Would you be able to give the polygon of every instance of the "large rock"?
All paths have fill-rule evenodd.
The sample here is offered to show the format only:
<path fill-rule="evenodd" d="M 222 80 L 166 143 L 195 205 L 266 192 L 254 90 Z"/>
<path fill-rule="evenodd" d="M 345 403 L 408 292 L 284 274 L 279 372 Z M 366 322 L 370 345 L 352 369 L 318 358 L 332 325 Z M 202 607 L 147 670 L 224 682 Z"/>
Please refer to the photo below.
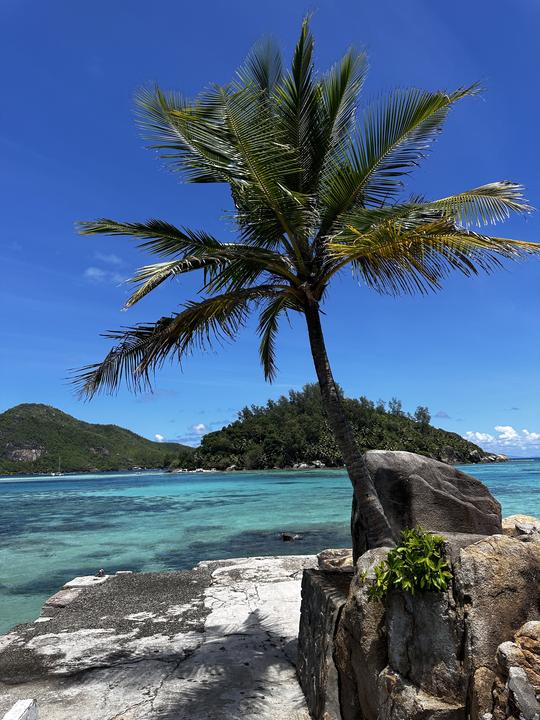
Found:
<path fill-rule="evenodd" d="M 540 704 L 537 699 L 540 692 L 540 621 L 529 621 L 515 635 L 514 640 L 503 642 L 497 650 L 497 673 L 492 681 L 491 694 L 484 708 L 488 709 L 496 720 L 505 720 L 509 718 L 523 718 L 527 720 L 538 720 L 540 716 Z"/>
<path fill-rule="evenodd" d="M 304 571 L 302 583 L 302 598 L 297 663 L 297 673 L 311 716 L 315 720 L 341 720 L 338 675 L 333 659 L 334 649 L 334 637 L 339 615 L 348 595 L 351 574 L 308 569 Z"/>
<path fill-rule="evenodd" d="M 489 535 L 502 532 L 500 505 L 481 481 L 444 463 L 411 452 L 373 450 L 366 453 L 368 468 L 396 539 L 402 529 L 419 525 L 428 530 Z M 366 551 L 365 532 L 353 497 L 351 525 L 354 559 L 359 557 Z"/>
<path fill-rule="evenodd" d="M 539 619 L 540 544 L 524 542 L 501 535 L 494 535 L 460 550 L 460 560 L 453 566 L 457 600 L 466 616 L 466 634 L 463 655 L 463 660 L 467 673 L 472 674 L 481 666 L 496 670 L 496 648 L 506 640 L 512 639 L 516 631 L 529 620 Z"/>
<path fill-rule="evenodd" d="M 451 590 L 447 593 L 424 592 L 414 596 L 407 593 L 397 592 L 391 593 L 387 600 L 386 623 L 388 650 L 388 660 L 390 667 L 402 677 L 427 693 L 448 703 L 463 704 L 465 685 L 463 670 L 460 661 L 460 653 L 463 640 L 463 618 L 458 615 Z"/>
<path fill-rule="evenodd" d="M 332 548 L 321 551 L 317 556 L 318 564 L 320 570 L 335 572 L 344 572 L 351 573 L 354 571 L 354 567 L 352 553 L 352 549 L 348 548 Z"/>
<path fill-rule="evenodd" d="M 310 678 L 310 662 L 317 667 L 315 675 L 326 680 L 317 684 L 317 719 L 370 720 L 540 720 L 540 542 L 531 539 L 528 529 L 539 521 L 529 518 L 526 523 L 520 518 L 517 536 L 444 532 L 447 558 L 453 572 L 453 580 L 446 593 L 419 593 L 415 595 L 393 592 L 382 602 L 368 602 L 368 589 L 376 565 L 387 556 L 388 547 L 369 550 L 358 559 L 346 601 L 333 602 L 331 584 L 320 581 L 304 586 L 303 603 L 311 603 L 311 621 L 302 623 L 300 642 L 304 677 Z M 303 638 L 307 633 L 318 637 Z M 512 523 L 505 523 L 514 532 Z"/>
<path fill-rule="evenodd" d="M 503 518 L 502 525 L 502 530 L 503 534 L 513 537 L 523 539 L 524 534 L 534 540 L 540 540 L 540 520 L 539 520 L 533 516 L 518 514 Z"/>

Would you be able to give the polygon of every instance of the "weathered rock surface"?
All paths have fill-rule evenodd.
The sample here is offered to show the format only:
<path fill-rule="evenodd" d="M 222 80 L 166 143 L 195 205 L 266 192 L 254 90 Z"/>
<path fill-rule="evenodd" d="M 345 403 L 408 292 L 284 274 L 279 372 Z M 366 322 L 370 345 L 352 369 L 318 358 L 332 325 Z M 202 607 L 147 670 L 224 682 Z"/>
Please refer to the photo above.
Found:
<path fill-rule="evenodd" d="M 463 621 L 456 611 L 456 606 L 451 591 L 447 593 L 422 593 L 415 596 L 405 593 L 394 592 L 389 595 L 386 605 L 386 626 L 389 666 L 405 680 L 432 696 L 459 705 L 464 697 L 465 687 L 463 670 L 459 659 L 463 635 Z"/>
<path fill-rule="evenodd" d="M 297 670 L 300 683 L 307 701 L 308 708 L 314 720 L 341 720 L 340 709 L 338 673 L 333 661 L 334 647 L 334 637 L 340 612 L 347 598 L 351 578 L 351 574 L 314 570 L 306 570 L 303 575 L 302 586 L 302 605 L 300 625 Z"/>
<path fill-rule="evenodd" d="M 496 666 L 496 653 L 498 645 L 505 640 L 513 638 L 515 632 L 528 620 L 538 619 L 539 613 L 540 545 L 527 543 L 501 535 L 494 535 L 467 547 L 460 552 L 460 561 L 454 565 L 454 581 L 458 601 L 466 614 L 466 634 L 463 655 L 463 662 L 468 672 L 472 673 L 481 666 L 494 670 Z"/>
<path fill-rule="evenodd" d="M 511 537 L 524 539 L 524 535 L 530 536 L 535 539 L 540 540 L 540 520 L 533 516 L 518 514 L 503 518 L 502 525 L 502 533 Z"/>
<path fill-rule="evenodd" d="M 341 693 L 340 698 L 342 716 L 344 720 L 355 720 L 360 717 L 366 720 L 376 720 L 379 706 L 377 691 L 378 675 L 386 667 L 388 654 L 385 627 L 385 606 L 381 603 L 369 603 L 367 597 L 367 585 L 374 577 L 373 568 L 386 557 L 389 548 L 377 548 L 367 552 L 357 561 L 357 571 L 352 580 L 347 601 L 343 608 L 336 632 L 334 660 L 339 673 Z"/>
<path fill-rule="evenodd" d="M 516 536 L 442 532 L 446 542 L 446 553 L 454 579 L 446 593 L 390 593 L 384 602 L 367 602 L 368 586 L 374 575 L 374 567 L 388 554 L 385 548 L 368 551 L 358 559 L 346 601 L 338 614 L 334 610 L 323 617 L 328 598 L 324 597 L 327 587 L 321 578 L 317 585 L 318 627 L 324 627 L 324 636 L 334 638 L 332 659 L 325 655 L 327 677 L 332 677 L 331 659 L 338 677 L 340 720 L 540 720 L 540 544 L 534 537 L 539 520 L 520 517 L 504 524 Z M 320 681 L 317 692 L 330 692 L 335 707 L 335 687 Z M 312 604 L 313 583 L 304 585 L 304 601 Z M 300 635 L 300 649 L 305 647 L 302 625 Z M 324 708 L 325 698 L 318 697 L 318 708 Z M 313 716 L 318 720 L 326 717 L 319 712 Z M 304 674 L 310 676 L 308 662 Z"/>
<path fill-rule="evenodd" d="M 193 571 L 177 573 L 121 574 L 83 589 L 64 606 L 49 606 L 41 622 L 16 627 L 7 635 L 0 638 L 0 717 L 19 699 L 31 697 L 38 701 L 40 717 L 44 720 L 219 720 L 228 719 L 299 720 L 308 718 L 305 702 L 296 678 L 295 666 L 302 569 L 316 566 L 315 556 L 291 556 L 274 558 L 249 558 L 199 564 Z"/>
<path fill-rule="evenodd" d="M 410 452 L 373 450 L 366 453 L 368 467 L 396 539 L 403 528 L 420 525 L 428 530 L 491 535 L 502 531 L 500 506 L 483 483 L 449 465 Z M 353 498 L 352 521 L 353 553 L 356 560 L 366 550 L 365 533 Z"/>
<path fill-rule="evenodd" d="M 352 555 L 352 549 L 348 548 L 340 548 L 336 549 L 326 549 L 317 554 L 318 565 L 320 570 L 326 570 L 332 572 L 346 572 L 350 573 L 354 572 L 354 567 Z"/>
<path fill-rule="evenodd" d="M 413 684 L 407 681 L 389 667 L 386 667 L 379 676 L 378 691 L 379 712 L 377 716 L 378 720 L 465 720 L 464 706 L 460 704 L 456 705 L 446 702 L 422 690 Z"/>
<path fill-rule="evenodd" d="M 528 720 L 540 720 L 540 704 L 538 700 L 540 693 L 540 621 L 530 621 L 517 631 L 512 641 L 503 642 L 497 649 L 497 668 L 493 678 L 488 706 L 495 720 L 505 720 L 509 718 L 524 718 Z"/>

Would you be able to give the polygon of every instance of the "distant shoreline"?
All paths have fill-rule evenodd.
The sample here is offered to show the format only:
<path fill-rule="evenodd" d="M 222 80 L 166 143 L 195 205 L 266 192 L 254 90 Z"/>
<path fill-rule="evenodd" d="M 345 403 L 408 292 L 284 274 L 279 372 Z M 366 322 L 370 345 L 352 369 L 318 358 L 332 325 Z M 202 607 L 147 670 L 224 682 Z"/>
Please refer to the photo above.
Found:
<path fill-rule="evenodd" d="M 280 468 L 274 467 L 252 469 L 240 468 L 220 470 L 215 468 L 197 468 L 192 470 L 182 469 L 171 470 L 167 468 L 158 467 L 152 468 L 142 468 L 135 470 L 131 468 L 121 468 L 105 470 L 72 470 L 63 472 L 59 475 L 55 473 L 47 473 L 17 472 L 0 474 L 0 480 L 16 477 L 50 479 L 79 475 L 126 473 L 135 475 L 142 473 L 163 473 L 164 475 L 201 474 L 215 473 L 222 474 L 274 472 L 299 472 L 335 470 L 346 471 L 345 466 L 327 466 L 321 467 L 312 465 L 305 467 L 297 467 L 289 466 Z M 467 465 L 472 466 L 531 460 L 538 459 L 534 457 L 507 457 L 499 460 L 486 459 L 478 462 L 465 461 L 455 463 L 451 465 Z"/>

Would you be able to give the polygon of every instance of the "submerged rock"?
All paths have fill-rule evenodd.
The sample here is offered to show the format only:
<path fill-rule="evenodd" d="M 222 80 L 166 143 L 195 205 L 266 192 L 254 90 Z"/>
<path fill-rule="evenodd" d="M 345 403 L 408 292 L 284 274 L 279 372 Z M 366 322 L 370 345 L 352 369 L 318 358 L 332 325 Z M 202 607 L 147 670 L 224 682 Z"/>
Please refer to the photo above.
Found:
<path fill-rule="evenodd" d="M 301 540 L 303 539 L 303 535 L 299 533 L 297 533 L 285 531 L 281 533 L 281 539 L 285 542 L 292 542 L 296 541 Z"/>

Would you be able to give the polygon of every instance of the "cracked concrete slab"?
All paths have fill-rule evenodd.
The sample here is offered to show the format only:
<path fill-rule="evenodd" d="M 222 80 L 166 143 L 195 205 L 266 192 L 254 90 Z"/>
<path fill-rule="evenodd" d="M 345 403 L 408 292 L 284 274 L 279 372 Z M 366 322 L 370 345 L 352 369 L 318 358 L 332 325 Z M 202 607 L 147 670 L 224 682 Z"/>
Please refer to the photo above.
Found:
<path fill-rule="evenodd" d="M 303 720 L 309 717 L 295 674 L 296 647 L 300 605 L 300 585 L 303 568 L 316 566 L 315 556 L 287 556 L 283 557 L 249 558 L 201 563 L 190 572 L 126 574 L 109 577 L 106 582 L 85 584 L 67 606 L 47 607 L 48 622 L 18 626 L 0 639 L 0 717 L 19 699 L 32 697 L 38 701 L 40 720 L 196 720 Z"/>

